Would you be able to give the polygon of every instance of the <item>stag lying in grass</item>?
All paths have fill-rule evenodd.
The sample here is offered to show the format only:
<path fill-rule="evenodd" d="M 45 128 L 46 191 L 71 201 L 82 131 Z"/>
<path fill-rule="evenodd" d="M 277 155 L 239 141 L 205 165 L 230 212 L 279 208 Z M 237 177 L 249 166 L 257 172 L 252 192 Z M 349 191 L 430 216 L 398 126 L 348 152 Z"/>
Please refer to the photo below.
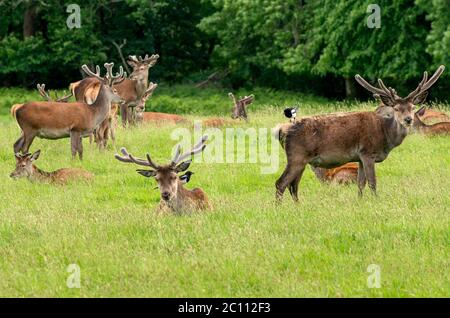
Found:
<path fill-rule="evenodd" d="M 123 80 L 123 70 L 121 66 L 119 74 L 115 75 L 112 74 L 113 63 L 106 63 L 105 66 L 107 73 L 105 77 L 100 77 L 100 69 L 97 65 L 97 73 L 92 73 L 86 65 L 82 66 L 83 70 L 100 81 L 101 87 L 96 101 L 91 105 L 85 103 L 75 102 L 71 103 L 51 102 L 30 102 L 16 108 L 13 113 L 22 131 L 22 135 L 14 145 L 14 153 L 27 153 L 35 137 L 47 139 L 58 139 L 70 137 L 71 143 L 72 157 L 75 159 L 77 152 L 81 160 L 83 154 L 82 137 L 89 136 L 107 117 L 110 111 L 111 102 L 118 103 L 122 100 L 113 87 L 113 85 Z"/>
<path fill-rule="evenodd" d="M 357 163 L 348 163 L 341 166 L 331 169 L 322 168 L 318 167 L 311 167 L 316 176 L 321 182 L 328 183 L 344 184 L 345 185 L 355 183 L 357 182 L 358 168 L 359 168 Z"/>
<path fill-rule="evenodd" d="M 254 95 L 246 96 L 242 98 L 241 96 L 238 101 L 232 92 L 230 92 L 229 95 L 233 102 L 233 105 L 231 118 L 234 119 L 243 119 L 247 121 L 248 117 L 246 107 L 251 104 L 254 100 Z"/>
<path fill-rule="evenodd" d="M 424 134 L 429 135 L 445 135 L 450 134 L 450 122 L 442 122 L 429 125 L 425 124 L 420 118 L 425 111 L 425 107 L 424 106 L 419 109 L 419 110 L 415 112 L 414 116 L 413 131 Z"/>
<path fill-rule="evenodd" d="M 16 168 L 9 176 L 14 179 L 25 178 L 33 182 L 45 182 L 63 185 L 68 183 L 70 181 L 81 180 L 88 181 L 92 179 L 93 175 L 86 170 L 74 168 L 65 168 L 50 172 L 45 172 L 34 165 L 34 162 L 40 157 L 40 149 L 34 153 L 18 154 L 20 153 L 15 154 L 16 164 Z"/>
<path fill-rule="evenodd" d="M 116 154 L 115 158 L 121 162 L 132 163 L 142 166 L 150 167 L 152 170 L 137 170 L 138 173 L 146 177 L 154 177 L 160 190 L 160 197 L 161 197 L 159 211 L 171 210 L 173 212 L 179 213 L 194 210 L 203 210 L 211 208 L 206 195 L 202 189 L 198 188 L 191 190 L 184 188 L 185 182 L 177 176 L 178 174 L 187 170 L 191 163 L 191 158 L 194 154 L 202 152 L 206 146 L 207 135 L 205 135 L 193 149 L 181 155 L 180 145 L 177 146 L 175 154 L 171 162 L 166 165 L 159 165 L 152 160 L 148 153 L 145 159 L 136 158 L 124 148 L 120 148 L 123 156 Z M 186 159 L 190 160 L 184 161 Z"/>
<path fill-rule="evenodd" d="M 276 182 L 276 198 L 280 201 L 287 186 L 294 201 L 298 201 L 298 186 L 306 165 L 309 164 L 314 167 L 328 168 L 334 168 L 349 162 L 359 162 L 358 177 L 358 187 L 361 196 L 367 180 L 372 191 L 376 194 L 376 186 L 375 163 L 384 161 L 392 149 L 400 145 L 406 136 L 413 121 L 413 112 L 415 105 L 423 102 L 427 95 L 427 91 L 438 79 L 444 70 L 444 66 L 440 66 L 433 76 L 429 80 L 426 71 L 422 80 L 416 89 L 404 98 L 399 97 L 393 88 L 387 88 L 381 80 L 378 81 L 380 88 L 372 86 L 359 75 L 355 77 L 358 83 L 381 99 L 382 104 L 373 112 L 355 112 L 318 116 L 299 119 L 296 123 L 281 125 L 276 132 L 281 142 L 283 142 L 287 157 L 287 164 L 283 173 Z"/>

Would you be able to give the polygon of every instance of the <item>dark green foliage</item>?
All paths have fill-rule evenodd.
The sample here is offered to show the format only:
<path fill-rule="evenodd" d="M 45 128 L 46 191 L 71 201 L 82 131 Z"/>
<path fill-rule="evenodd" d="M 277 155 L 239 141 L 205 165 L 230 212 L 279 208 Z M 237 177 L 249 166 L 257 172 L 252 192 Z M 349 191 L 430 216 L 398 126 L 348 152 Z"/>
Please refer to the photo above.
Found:
<path fill-rule="evenodd" d="M 265 86 L 277 89 L 286 89 L 338 98 L 364 92 L 354 84 L 353 76 L 358 72 L 373 82 L 380 77 L 403 94 L 416 86 L 424 69 L 433 72 L 440 63 L 450 67 L 450 0 L 376 0 L 381 9 L 381 28 L 367 28 L 367 19 L 371 13 L 366 11 L 372 0 L 232 0 L 88 0 L 80 3 L 82 28 L 70 30 L 66 27 L 67 7 L 73 0 L 40 0 L 0 1 L 0 85 L 33 87 L 37 82 L 45 82 L 51 87 L 64 87 L 81 77 L 79 69 L 81 64 L 102 64 L 107 61 L 122 63 L 114 43 L 121 44 L 126 40 L 122 50 L 124 56 L 159 53 L 160 60 L 150 73 L 151 81 L 175 83 L 199 83 L 215 71 L 227 72 L 226 76 L 217 84 L 226 87 L 250 89 L 254 86 Z M 443 98 L 448 97 L 449 85 L 442 80 L 432 96 Z M 32 28 L 25 33 L 24 24 L 26 13 L 32 12 Z M 443 77 L 448 79 L 447 70 Z"/>

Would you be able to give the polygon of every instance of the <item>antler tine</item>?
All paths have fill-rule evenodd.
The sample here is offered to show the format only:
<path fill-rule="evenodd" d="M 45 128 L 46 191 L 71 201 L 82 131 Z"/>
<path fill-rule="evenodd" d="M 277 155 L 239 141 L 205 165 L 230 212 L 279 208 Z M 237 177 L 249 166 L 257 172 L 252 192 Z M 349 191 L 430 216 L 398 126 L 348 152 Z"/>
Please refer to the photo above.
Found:
<path fill-rule="evenodd" d="M 437 81 L 444 71 L 445 70 L 445 66 L 443 65 L 441 65 L 436 71 L 430 79 L 423 85 L 422 90 L 427 90 Z"/>
<path fill-rule="evenodd" d="M 388 88 L 381 79 L 378 79 L 379 86 L 386 92 L 385 96 L 389 96 L 393 99 L 396 99 L 398 97 L 394 89 L 390 87 Z"/>
<path fill-rule="evenodd" d="M 381 95 L 385 96 L 388 94 L 382 89 L 380 89 L 375 87 L 370 84 L 363 78 L 358 74 L 356 75 L 355 76 L 355 80 L 362 86 L 369 91 L 377 95 Z"/>
<path fill-rule="evenodd" d="M 143 97 L 144 99 L 148 99 L 153 93 L 156 88 L 157 88 L 158 84 L 151 82 L 150 82 L 146 91 L 144 92 Z"/>
<path fill-rule="evenodd" d="M 416 97 L 419 94 L 427 90 L 437 81 L 444 71 L 446 66 L 442 65 L 441 64 L 433 75 L 429 80 L 427 80 L 427 76 L 428 76 L 427 72 L 424 72 L 424 75 L 422 80 L 419 84 L 417 88 L 406 97 L 408 99 L 412 99 Z"/>
<path fill-rule="evenodd" d="M 48 101 L 53 101 L 49 95 L 45 90 L 45 84 L 37 84 L 37 88 L 39 92 L 40 95 Z"/>
<path fill-rule="evenodd" d="M 71 97 L 73 96 L 73 93 L 71 93 L 60 98 L 58 98 L 56 91 L 55 93 L 57 100 L 57 102 L 67 102 L 70 98 Z M 64 91 L 64 95 L 66 92 L 67 91 Z"/>
<path fill-rule="evenodd" d="M 151 160 L 149 155 L 147 153 L 147 160 L 142 159 L 133 157 L 126 149 L 127 148 L 123 147 L 120 150 L 124 156 L 120 156 L 119 154 L 115 154 L 115 158 L 120 161 L 122 162 L 129 163 L 134 163 L 143 166 L 148 166 L 157 169 L 158 165 L 156 164 Z"/>
<path fill-rule="evenodd" d="M 176 149 L 173 157 L 171 161 L 171 165 L 176 165 L 179 161 L 179 159 L 181 155 L 181 146 L 178 144 L 176 147 Z"/>
<path fill-rule="evenodd" d="M 109 80 L 110 84 L 112 84 L 115 82 L 119 81 L 123 78 L 124 74 L 124 71 L 122 66 L 119 67 L 119 72 L 114 75 L 113 76 L 113 71 L 114 63 L 105 63 L 104 65 L 107 70 L 107 76 Z"/>
<path fill-rule="evenodd" d="M 176 157 L 176 160 L 172 160 L 172 165 L 178 164 L 179 163 L 187 158 L 188 158 L 198 153 L 202 152 L 205 148 L 206 147 L 205 142 L 207 141 L 208 137 L 207 135 L 204 135 L 196 145 L 189 151 L 180 156 L 180 155 Z M 179 144 L 177 148 L 178 149 L 179 148 Z"/>
<path fill-rule="evenodd" d="M 96 73 L 93 73 L 85 63 L 82 67 L 83 71 L 88 75 L 92 77 L 94 77 L 102 81 L 103 81 L 103 79 L 100 75 L 100 68 L 97 64 L 96 69 Z"/>

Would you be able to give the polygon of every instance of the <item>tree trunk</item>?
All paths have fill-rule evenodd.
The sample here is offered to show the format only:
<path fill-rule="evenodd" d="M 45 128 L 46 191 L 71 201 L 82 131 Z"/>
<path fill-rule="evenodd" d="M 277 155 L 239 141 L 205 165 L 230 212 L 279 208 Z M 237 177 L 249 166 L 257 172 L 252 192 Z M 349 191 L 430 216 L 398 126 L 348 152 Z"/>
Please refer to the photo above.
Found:
<path fill-rule="evenodd" d="M 35 33 L 35 21 L 37 14 L 37 7 L 30 3 L 27 7 L 24 14 L 23 29 L 23 35 L 24 39 L 25 39 L 34 35 Z"/>
<path fill-rule="evenodd" d="M 354 79 L 350 77 L 345 77 L 345 85 L 346 97 L 349 98 L 355 98 L 356 96 L 356 87 Z"/>

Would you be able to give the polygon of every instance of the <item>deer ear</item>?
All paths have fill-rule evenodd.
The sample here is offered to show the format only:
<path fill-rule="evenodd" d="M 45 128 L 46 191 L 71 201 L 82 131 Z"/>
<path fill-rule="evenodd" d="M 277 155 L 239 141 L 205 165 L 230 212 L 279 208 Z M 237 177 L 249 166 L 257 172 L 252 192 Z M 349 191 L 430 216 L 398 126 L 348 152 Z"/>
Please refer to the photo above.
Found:
<path fill-rule="evenodd" d="M 425 91 L 419 94 L 420 95 L 415 96 L 412 102 L 415 106 L 416 105 L 424 103 L 428 95 L 428 91 Z"/>
<path fill-rule="evenodd" d="M 32 162 L 33 161 L 34 161 L 38 159 L 40 155 L 40 152 L 42 151 L 38 150 L 36 152 L 32 154 L 30 158 Z"/>
<path fill-rule="evenodd" d="M 391 107 L 395 106 L 396 103 L 395 102 L 391 97 L 380 95 L 378 95 L 384 105 Z"/>
<path fill-rule="evenodd" d="M 176 172 L 182 172 L 188 169 L 191 163 L 191 160 L 189 160 L 181 163 L 175 168 Z"/>
<path fill-rule="evenodd" d="M 423 116 L 425 112 L 425 106 L 423 106 L 418 110 L 417 109 L 416 114 L 419 116 Z"/>
<path fill-rule="evenodd" d="M 136 171 L 143 176 L 148 177 L 154 177 L 156 175 L 156 171 L 152 170 L 145 170 L 140 169 L 136 170 Z"/>

